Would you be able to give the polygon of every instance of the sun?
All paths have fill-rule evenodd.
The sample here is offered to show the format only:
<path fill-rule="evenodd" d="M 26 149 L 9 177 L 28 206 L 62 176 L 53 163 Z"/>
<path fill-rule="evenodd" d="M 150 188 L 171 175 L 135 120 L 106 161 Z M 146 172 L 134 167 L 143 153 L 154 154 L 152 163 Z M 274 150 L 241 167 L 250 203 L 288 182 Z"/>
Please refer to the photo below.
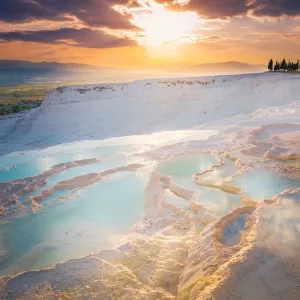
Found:
<path fill-rule="evenodd" d="M 151 1 L 151 9 L 149 9 L 147 13 L 143 13 L 136 15 L 135 21 L 136 25 L 144 29 L 145 38 L 148 44 L 153 45 L 157 45 L 170 42 L 176 42 L 190 34 L 196 25 L 198 17 L 195 13 L 191 12 L 172 12 L 167 10 L 164 6 Z"/>

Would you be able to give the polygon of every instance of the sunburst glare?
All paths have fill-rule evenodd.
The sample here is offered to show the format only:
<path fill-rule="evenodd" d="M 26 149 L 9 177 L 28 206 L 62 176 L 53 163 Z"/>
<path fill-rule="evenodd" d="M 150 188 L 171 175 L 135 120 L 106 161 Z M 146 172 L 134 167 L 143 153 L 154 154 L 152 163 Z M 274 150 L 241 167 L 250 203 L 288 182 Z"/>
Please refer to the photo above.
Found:
<path fill-rule="evenodd" d="M 164 5 L 161 5 L 151 1 L 150 1 L 151 8 L 147 7 L 148 13 L 141 14 L 137 14 L 135 20 L 136 25 L 144 29 L 145 33 L 146 43 L 152 45 L 157 45 L 165 43 L 174 42 L 178 42 L 182 38 L 191 33 L 195 27 L 197 23 L 198 18 L 196 13 L 190 12 L 176 12 L 168 11 Z"/>

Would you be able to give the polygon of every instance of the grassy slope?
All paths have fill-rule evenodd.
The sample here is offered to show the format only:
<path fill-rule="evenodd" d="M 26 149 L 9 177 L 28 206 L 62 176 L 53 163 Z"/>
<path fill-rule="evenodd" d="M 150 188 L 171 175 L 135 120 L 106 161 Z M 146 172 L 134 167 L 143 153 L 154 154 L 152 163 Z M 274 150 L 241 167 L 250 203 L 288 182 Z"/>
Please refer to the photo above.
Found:
<path fill-rule="evenodd" d="M 50 85 L 36 84 L 31 84 L 29 85 L 1 87 L 0 88 L 0 115 L 6 115 L 19 112 L 39 106 L 42 102 L 49 90 L 51 90 L 54 86 Z"/>

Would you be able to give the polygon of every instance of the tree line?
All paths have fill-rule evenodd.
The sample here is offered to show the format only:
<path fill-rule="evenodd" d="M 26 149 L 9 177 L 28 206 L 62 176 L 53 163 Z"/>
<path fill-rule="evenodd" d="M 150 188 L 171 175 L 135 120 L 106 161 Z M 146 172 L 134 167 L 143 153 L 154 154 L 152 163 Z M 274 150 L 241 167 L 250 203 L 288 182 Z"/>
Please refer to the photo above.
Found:
<path fill-rule="evenodd" d="M 297 63 L 292 62 L 289 60 L 288 64 L 284 58 L 281 63 L 277 61 L 276 61 L 275 65 L 272 58 L 269 62 L 268 67 L 269 70 L 272 71 L 283 71 L 296 72 L 298 71 L 300 66 L 299 64 L 299 60 L 298 59 Z"/>

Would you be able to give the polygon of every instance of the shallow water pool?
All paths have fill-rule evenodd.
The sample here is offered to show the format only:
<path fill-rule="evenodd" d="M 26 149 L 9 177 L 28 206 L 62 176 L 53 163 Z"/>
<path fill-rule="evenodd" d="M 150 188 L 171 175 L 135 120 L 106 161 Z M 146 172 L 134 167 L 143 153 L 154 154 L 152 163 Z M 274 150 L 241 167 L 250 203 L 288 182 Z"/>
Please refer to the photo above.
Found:
<path fill-rule="evenodd" d="M 238 243 L 239 243 L 241 235 L 242 235 L 245 229 L 245 227 L 246 221 L 249 215 L 250 214 L 242 214 L 239 218 L 225 227 L 221 241 L 221 243 L 225 245 L 226 246 L 232 246 Z"/>
<path fill-rule="evenodd" d="M 218 167 L 213 169 L 213 170 L 202 175 L 198 176 L 200 180 L 210 183 L 217 184 L 222 184 L 223 181 L 229 178 L 234 175 L 237 171 L 237 169 L 235 166 L 235 162 L 232 161 L 228 159 L 224 159 L 224 164 Z"/>
<path fill-rule="evenodd" d="M 143 212 L 143 187 L 142 182 L 133 172 L 124 176 L 117 177 L 111 181 L 100 182 L 88 188 L 78 191 L 69 199 L 46 203 L 43 208 L 34 213 L 29 213 L 23 217 L 15 218 L 0 228 L 1 246 L 5 252 L 0 261 L 0 275 L 12 274 L 22 271 L 43 268 L 74 257 L 81 257 L 90 253 L 97 252 L 104 248 L 112 248 L 117 241 L 116 236 L 122 232 L 128 230 L 141 216 Z M 50 197 L 52 198 L 62 196 L 57 194 Z M 68 191 L 58 191 L 64 193 Z"/>
<path fill-rule="evenodd" d="M 160 164 L 157 170 L 159 173 L 167 175 L 176 178 L 187 178 L 191 180 L 193 175 L 204 171 L 215 165 L 219 162 L 217 158 L 213 156 L 204 154 L 187 154 L 178 156 Z"/>
<path fill-rule="evenodd" d="M 217 189 L 199 186 L 198 191 L 198 195 L 194 200 L 194 201 L 208 209 L 209 212 L 214 215 L 219 217 L 224 215 L 236 208 L 243 206 L 243 204 L 239 195 L 235 195 L 227 193 Z"/>
<path fill-rule="evenodd" d="M 227 213 L 233 209 L 243 205 L 239 196 L 225 193 L 217 189 L 204 187 L 195 183 L 193 176 L 195 174 L 209 169 L 213 166 L 219 163 L 219 160 L 214 156 L 202 154 L 189 155 L 182 155 L 168 161 L 160 164 L 158 168 L 158 172 L 172 177 L 174 182 L 179 186 L 189 190 L 197 192 L 197 195 L 193 201 L 207 208 L 210 213 L 217 216 L 221 216 Z M 208 181 L 215 180 L 218 182 L 222 181 L 236 172 L 236 169 L 233 162 L 225 160 L 226 164 L 214 170 L 203 175 Z M 184 201 L 181 207 L 185 207 Z"/>
<path fill-rule="evenodd" d="M 288 189 L 300 187 L 300 180 L 295 179 L 284 176 L 273 172 L 265 171 L 259 172 L 247 172 L 233 179 L 230 184 L 237 186 L 241 188 L 245 191 L 252 201 L 260 202 L 266 199 L 271 199 L 278 194 Z"/>
<path fill-rule="evenodd" d="M 22 153 L 14 153 L 0 157 L 0 182 L 5 182 L 13 180 L 36 176 L 41 174 L 46 171 L 50 170 L 54 166 L 63 163 L 72 162 L 72 161 L 97 158 L 102 160 L 106 160 L 111 157 L 126 153 L 130 153 L 137 151 L 137 147 L 129 145 L 125 146 L 105 146 L 96 148 L 76 150 L 77 149 L 69 150 L 64 150 L 64 146 L 58 147 L 57 151 L 46 149 L 42 149 L 39 151 L 35 150 Z"/>

